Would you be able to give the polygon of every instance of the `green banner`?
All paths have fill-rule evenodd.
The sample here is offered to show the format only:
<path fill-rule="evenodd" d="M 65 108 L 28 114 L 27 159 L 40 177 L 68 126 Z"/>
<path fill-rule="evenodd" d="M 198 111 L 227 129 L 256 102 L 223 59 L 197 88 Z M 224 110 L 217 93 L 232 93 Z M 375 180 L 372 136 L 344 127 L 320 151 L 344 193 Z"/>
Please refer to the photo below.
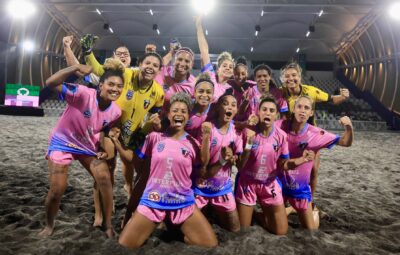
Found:
<path fill-rule="evenodd" d="M 40 91 L 41 87 L 39 86 L 30 85 L 14 84 L 6 84 L 6 95 L 11 95 L 30 96 L 39 96 Z"/>

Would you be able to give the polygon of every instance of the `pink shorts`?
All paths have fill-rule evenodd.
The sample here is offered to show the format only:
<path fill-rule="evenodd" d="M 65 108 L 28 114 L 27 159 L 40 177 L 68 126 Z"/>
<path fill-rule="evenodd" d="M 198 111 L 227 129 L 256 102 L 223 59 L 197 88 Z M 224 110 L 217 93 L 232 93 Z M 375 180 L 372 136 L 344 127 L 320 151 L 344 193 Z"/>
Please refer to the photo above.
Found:
<path fill-rule="evenodd" d="M 214 209 L 215 208 L 217 211 L 224 212 L 230 212 L 235 210 L 236 209 L 236 205 L 234 196 L 233 196 L 232 192 L 231 192 L 227 194 L 214 197 L 207 197 L 199 195 L 196 195 L 195 201 L 198 208 L 201 209 L 205 206 L 210 203 Z"/>
<path fill-rule="evenodd" d="M 307 210 L 308 209 L 308 205 L 309 203 L 307 199 L 303 199 L 288 197 L 284 197 L 285 202 L 289 202 L 292 207 L 297 211 L 301 211 L 303 212 Z"/>
<path fill-rule="evenodd" d="M 153 222 L 159 223 L 165 220 L 169 220 L 172 224 L 178 225 L 183 223 L 184 222 L 193 214 L 195 207 L 194 203 L 193 205 L 188 206 L 183 208 L 172 210 L 168 210 L 156 209 L 148 207 L 144 205 L 140 205 L 137 207 L 137 211 L 148 219 Z"/>
<path fill-rule="evenodd" d="M 50 160 L 55 163 L 61 165 L 70 165 L 74 159 L 75 160 L 76 160 L 78 155 L 73 154 L 71 153 L 60 151 L 49 151 L 45 158 L 48 160 Z"/>
<path fill-rule="evenodd" d="M 239 178 L 239 182 L 236 188 L 235 194 L 237 202 L 246 205 L 252 206 L 256 205 L 257 198 L 261 206 L 275 206 L 283 204 L 282 190 L 280 186 L 276 180 L 275 180 L 269 184 L 265 184 L 247 180 L 244 178 Z"/>

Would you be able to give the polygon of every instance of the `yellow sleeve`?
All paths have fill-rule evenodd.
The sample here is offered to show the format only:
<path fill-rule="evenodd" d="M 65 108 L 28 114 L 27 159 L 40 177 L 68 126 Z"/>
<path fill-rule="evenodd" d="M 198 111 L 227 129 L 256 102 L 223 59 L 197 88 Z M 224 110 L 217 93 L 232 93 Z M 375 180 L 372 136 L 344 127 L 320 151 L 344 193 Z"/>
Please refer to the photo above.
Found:
<path fill-rule="evenodd" d="M 318 102 L 325 102 L 329 101 L 329 96 L 330 98 L 329 94 L 319 89 L 314 87 L 315 91 L 314 90 L 315 96 L 315 101 Z"/>
<path fill-rule="evenodd" d="M 99 76 L 103 75 L 104 71 L 103 66 L 98 62 L 93 53 L 92 51 L 90 54 L 85 56 L 85 60 L 86 64 L 92 67 L 93 69 L 93 73 L 98 76 Z"/>

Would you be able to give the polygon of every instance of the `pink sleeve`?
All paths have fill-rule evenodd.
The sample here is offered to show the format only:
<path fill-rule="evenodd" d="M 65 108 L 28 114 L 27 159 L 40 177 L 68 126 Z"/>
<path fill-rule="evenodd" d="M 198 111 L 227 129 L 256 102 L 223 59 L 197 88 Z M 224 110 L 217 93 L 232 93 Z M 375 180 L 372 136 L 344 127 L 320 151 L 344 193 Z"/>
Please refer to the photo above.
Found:
<path fill-rule="evenodd" d="M 242 154 L 243 152 L 243 141 L 242 134 L 237 133 L 237 136 L 234 142 L 235 146 L 235 154 Z"/>
<path fill-rule="evenodd" d="M 80 100 L 78 99 L 83 98 L 84 101 L 84 99 L 90 97 L 89 88 L 77 84 L 67 83 L 63 83 L 62 86 L 62 90 L 59 96 L 61 100 L 65 100 L 68 104 L 72 105 L 76 105 Z"/>
<path fill-rule="evenodd" d="M 287 159 L 289 159 L 290 158 L 288 144 L 287 136 L 285 135 L 283 138 L 283 139 L 280 151 L 280 158 Z"/>
<path fill-rule="evenodd" d="M 319 129 L 319 133 L 317 136 L 315 147 L 317 147 L 317 151 L 319 149 L 326 148 L 330 149 L 331 148 L 340 140 L 340 136 L 337 135 L 326 131 L 320 128 L 317 129 Z"/>
<path fill-rule="evenodd" d="M 169 75 L 168 73 L 169 69 L 168 71 L 169 65 L 168 67 L 164 66 L 163 66 L 159 72 L 154 80 L 159 84 L 162 86 L 164 85 L 164 80 L 166 75 L 167 76 Z"/>
<path fill-rule="evenodd" d="M 137 156 L 142 159 L 145 158 L 150 158 L 152 153 L 152 151 L 154 144 L 156 141 L 156 133 L 152 133 L 148 135 L 147 136 L 143 145 L 142 148 L 137 148 L 135 152 L 136 152 Z"/>

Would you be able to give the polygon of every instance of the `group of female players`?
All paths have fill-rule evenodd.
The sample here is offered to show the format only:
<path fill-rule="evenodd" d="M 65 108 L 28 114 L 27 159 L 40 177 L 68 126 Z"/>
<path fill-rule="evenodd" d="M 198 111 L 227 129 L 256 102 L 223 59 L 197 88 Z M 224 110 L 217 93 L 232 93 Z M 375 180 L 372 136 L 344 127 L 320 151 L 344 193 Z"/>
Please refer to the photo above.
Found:
<path fill-rule="evenodd" d="M 351 146 L 353 138 L 352 123 L 348 117 L 342 117 L 340 121 L 346 130 L 340 137 L 315 126 L 313 119 L 316 102 L 327 101 L 339 104 L 349 96 L 348 90 L 342 89 L 340 95 L 332 96 L 314 87 L 301 84 L 301 69 L 297 64 L 291 63 L 280 70 L 283 88 L 278 88 L 272 78 L 272 70 L 266 65 L 260 65 L 254 68 L 254 81 L 248 80 L 248 68 L 243 59 L 235 62 L 229 53 L 225 52 L 219 55 L 216 71 L 210 61 L 208 46 L 201 24 L 201 18 L 196 18 L 196 27 L 202 67 L 201 73 L 196 79 L 191 73 L 195 56 L 191 49 L 172 45 L 169 53 L 161 58 L 152 47 L 140 58 L 138 67 L 131 68 L 129 50 L 123 46 L 116 48 L 112 59 L 107 59 L 104 65 L 99 64 L 92 53 L 95 37 L 89 34 L 81 39 L 82 50 L 85 55 L 86 66 L 78 63 L 70 48 L 72 37 L 64 37 L 64 51 L 69 67 L 59 71 L 46 80 L 46 85 L 58 93 L 67 103 L 67 107 L 50 136 L 47 156 L 49 171 L 50 188 L 46 198 L 46 225 L 39 235 L 47 236 L 52 234 L 56 215 L 59 209 L 61 198 L 66 188 L 68 169 L 73 160 L 78 160 L 94 179 L 95 226 L 102 226 L 109 238 L 115 235 L 112 225 L 114 173 L 116 154 L 121 158 L 126 183 L 124 187 L 130 197 L 118 241 L 121 245 L 131 248 L 140 247 L 148 238 L 159 223 L 164 222 L 167 227 L 180 227 L 186 243 L 209 247 L 218 245 L 217 237 L 204 213 L 207 206 L 216 216 L 221 227 L 233 232 L 249 227 L 252 221 L 254 208 L 258 200 L 263 212 L 257 218 L 262 226 L 272 233 L 279 235 L 287 234 L 288 225 L 286 204 L 296 211 L 302 226 L 308 229 L 318 229 L 319 222 L 313 213 L 312 198 L 315 188 L 319 161 L 318 152 L 323 148 L 330 148 L 335 145 Z M 93 89 L 67 81 L 72 75 L 97 83 L 97 89 Z M 238 170 L 234 186 L 231 180 L 233 167 Z M 137 176 L 133 182 L 133 171 Z"/>

